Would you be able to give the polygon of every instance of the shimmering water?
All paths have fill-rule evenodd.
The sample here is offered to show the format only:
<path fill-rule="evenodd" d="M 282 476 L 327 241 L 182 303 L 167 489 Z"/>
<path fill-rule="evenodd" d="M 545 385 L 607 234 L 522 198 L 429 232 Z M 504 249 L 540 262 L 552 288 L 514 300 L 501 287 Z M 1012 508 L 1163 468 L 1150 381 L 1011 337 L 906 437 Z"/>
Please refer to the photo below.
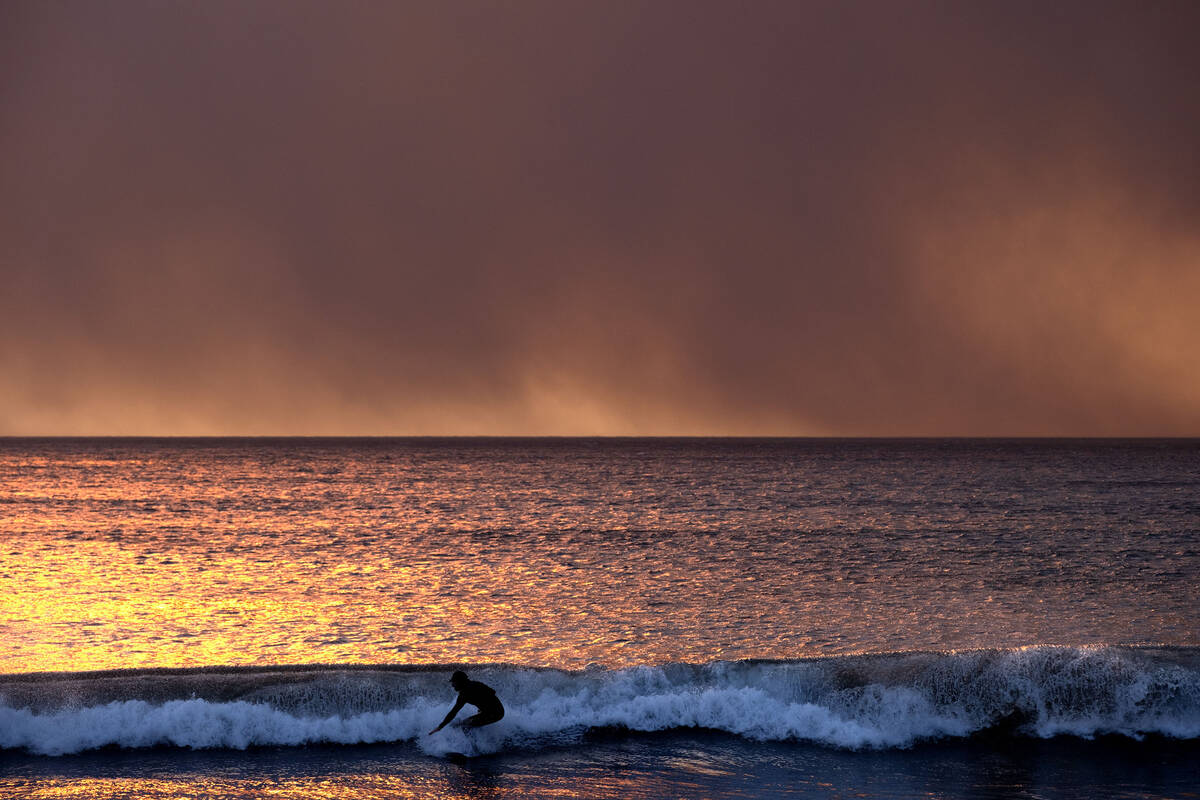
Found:
<path fill-rule="evenodd" d="M 312 771 L 262 772 L 253 758 L 210 778 L 212 797 L 252 797 L 275 779 L 337 797 L 385 791 L 402 796 L 570 796 L 589 780 L 594 796 L 765 796 L 820 791 L 822 770 L 845 770 L 866 782 L 828 791 L 899 797 L 936 793 L 944 749 L 896 769 L 934 777 L 893 785 L 838 748 L 888 748 L 977 735 L 998 725 L 1033 738 L 1072 735 L 1169 736 L 1179 740 L 1169 778 L 1146 777 L 1133 767 L 1164 749 L 1122 751 L 1135 795 L 1170 796 L 1191 778 L 1200 721 L 1200 447 L 1197 441 L 763 440 L 16 440 L 0 440 L 0 674 L 0 763 L 61 794 L 157 793 L 162 786 L 202 785 L 195 763 L 150 774 L 83 767 L 78 775 L 17 753 L 85 753 L 96 746 L 228 748 L 314 744 L 396 742 L 400 750 L 306 760 Z M 423 736 L 453 699 L 444 682 L 447 664 L 483 664 L 478 673 L 500 689 L 511 714 L 482 740 L 466 743 Z M 463 790 L 434 754 L 472 744 L 497 776 Z M 594 760 L 651 777 L 608 786 L 590 766 Z M 666 740 L 593 739 L 618 730 L 673 732 Z M 1050 774 L 1073 775 L 1078 766 L 1069 748 L 1052 753 Z M 735 739 L 687 738 L 696 725 Z M 131 672 L 142 668 L 197 668 L 206 672 Z M 21 793 L 25 778 L 13 778 L 0 793 Z M 284 665 L 333 664 L 321 670 L 279 670 Z M 773 659 L 772 664 L 725 665 L 737 659 Z M 720 778 L 726 760 L 738 780 Z"/>
<path fill-rule="evenodd" d="M 570 667 L 913 649 L 1140 642 L 1200 645 L 1200 449 L 1195 442 L 767 441 L 384 440 L 40 441 L 0 442 L 0 617 L 3 621 L 0 672 L 221 664 L 502 662 Z"/>

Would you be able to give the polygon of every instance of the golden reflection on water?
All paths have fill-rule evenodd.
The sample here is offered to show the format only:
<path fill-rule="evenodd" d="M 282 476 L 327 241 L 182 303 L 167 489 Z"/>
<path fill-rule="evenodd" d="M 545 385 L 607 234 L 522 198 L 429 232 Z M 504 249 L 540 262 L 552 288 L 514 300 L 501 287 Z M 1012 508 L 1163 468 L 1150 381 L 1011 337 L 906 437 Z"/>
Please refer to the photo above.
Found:
<path fill-rule="evenodd" d="M 501 790 L 488 783 L 463 785 L 463 779 L 419 778 L 412 776 L 351 776 L 339 778 L 295 778 L 271 780 L 242 779 L 236 780 L 197 775 L 182 779 L 129 778 L 51 778 L 28 782 L 0 780 L 0 793 L 40 800 L 66 800 L 70 798 L 105 800 L 120 798 L 168 798 L 175 800 L 190 798 L 220 798 L 230 800 L 257 798 L 352 800 L 385 797 L 403 800 L 427 800 L 431 798 L 447 798 L 451 800 L 476 800 L 527 797 L 527 787 L 513 786 Z M 539 787 L 539 796 L 572 798 L 597 796 L 565 788 Z"/>
<path fill-rule="evenodd" d="M 1013 471 L 1030 472 L 1028 456 L 987 460 L 907 453 L 905 470 L 874 453 L 848 458 L 845 448 L 764 454 L 746 445 L 531 445 L 383 443 L 117 442 L 0 443 L 0 672 L 275 664 L 503 662 L 571 668 L 759 657 L 791 657 L 875 650 L 1148 640 L 1195 644 L 1193 585 L 1183 558 L 1194 520 L 1144 487 L 1119 499 L 1128 520 L 1154 520 L 1160 543 L 1129 555 L 1126 535 L 1104 514 L 1109 490 L 1098 483 L 1093 498 L 1043 496 L 1013 494 Z M 1067 468 L 1041 467 L 1048 476 Z"/>
<path fill-rule="evenodd" d="M 44 671 L 225 664 L 417 662 L 426 663 L 529 659 L 537 663 L 578 663 L 581 659 L 612 662 L 612 654 L 638 639 L 636 631 L 586 630 L 588 613 L 578 596 L 596 590 L 597 576 L 577 573 L 569 584 L 554 581 L 556 569 L 518 561 L 489 561 L 486 566 L 414 560 L 402 566 L 376 554 L 377 564 L 279 558 L 273 561 L 233 554 L 146 554 L 114 541 L 79 540 L 61 544 L 29 536 L 7 543 L 0 615 L 5 621 L 5 648 L 0 651 L 0 672 Z M 639 613 L 636 594 L 618 602 L 610 587 L 601 587 L 620 623 L 633 628 Z M 673 643 L 658 652 L 662 660 L 674 659 L 684 650 Z M 554 641 L 555 631 L 565 633 L 562 642 Z"/>
<path fill-rule="evenodd" d="M 571 775 L 540 774 L 536 771 L 497 775 L 482 769 L 435 765 L 401 774 L 351 774 L 347 775 L 261 778 L 230 778 L 209 774 L 197 774 L 171 778 L 93 777 L 42 777 L 24 780 L 0 777 L 0 796 L 17 796 L 39 800 L 66 800 L 71 797 L 92 800 L 114 800 L 118 798 L 222 800 L 249 800 L 256 798 L 355 800 L 384 797 L 405 800 L 527 800 L 531 798 L 657 798 L 680 795 L 688 786 L 686 779 L 674 774 L 669 781 L 639 772 L 605 771 Z"/>
<path fill-rule="evenodd" d="M 634 583 L 639 566 L 611 562 L 622 553 L 594 551 L 576 541 L 531 553 L 520 541 L 492 540 L 487 529 L 494 524 L 538 524 L 519 513 L 508 519 L 481 518 L 475 500 L 502 486 L 478 487 L 479 474 L 433 482 L 402 475 L 391 477 L 342 457 L 261 463 L 253 452 L 229 459 L 179 458 L 173 452 L 163 459 L 32 459 L 8 464 L 6 494 L 13 501 L 0 508 L 5 535 L 0 573 L 0 613 L 4 635 L 0 672 L 295 663 L 425 663 L 504 661 L 563 666 L 712 657 L 710 649 L 677 637 L 658 638 L 647 648 L 646 601 L 676 579 L 660 568 L 643 587 Z M 543 501 L 544 485 L 523 488 L 521 502 Z"/>

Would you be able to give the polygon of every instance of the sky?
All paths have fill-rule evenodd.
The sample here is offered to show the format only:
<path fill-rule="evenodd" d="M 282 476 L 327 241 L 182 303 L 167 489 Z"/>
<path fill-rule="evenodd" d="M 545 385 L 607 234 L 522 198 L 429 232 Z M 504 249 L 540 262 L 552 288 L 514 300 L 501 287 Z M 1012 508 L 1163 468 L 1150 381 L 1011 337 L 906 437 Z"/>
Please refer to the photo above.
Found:
<path fill-rule="evenodd" d="M 1200 436 L 1200 3 L 1072 0 L 1039 2 L 518 0 L 514 2 L 113 2 L 0 3 L 0 435 L 767 435 L 796 436 Z"/>

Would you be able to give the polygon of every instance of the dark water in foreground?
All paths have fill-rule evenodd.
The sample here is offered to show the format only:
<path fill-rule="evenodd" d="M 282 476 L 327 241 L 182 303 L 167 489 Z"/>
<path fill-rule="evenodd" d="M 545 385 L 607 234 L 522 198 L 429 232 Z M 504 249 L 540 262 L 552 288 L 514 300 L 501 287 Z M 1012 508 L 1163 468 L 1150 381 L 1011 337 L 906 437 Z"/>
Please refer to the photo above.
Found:
<path fill-rule="evenodd" d="M 1180 742 L 1131 743 L 1127 741 L 1029 740 L 1004 747 L 972 742 L 919 746 L 911 750 L 850 752 L 797 744 L 760 744 L 704 731 L 662 735 L 597 735 L 575 746 L 476 759 L 462 766 L 428 759 L 404 745 L 259 749 L 248 751 L 166 751 L 108 752 L 51 759 L 0 753 L 0 794 L 7 797 L 54 797 L 235 798 L 267 797 L 507 799 L 511 798 L 574 797 L 644 800 L 679 797 L 942 798 L 1060 798 L 1070 800 L 1101 798 L 1192 798 L 1200 796 L 1200 747 Z"/>
<path fill-rule="evenodd" d="M 291 440 L 0 440 L 0 685 L 0 796 L 456 796 L 1183 797 L 1200 784 L 1200 444 L 1191 441 Z M 444 679 L 453 663 L 465 663 L 500 692 L 510 713 L 469 741 L 456 729 L 425 737 L 454 698 Z M 439 757 L 452 749 L 481 754 L 463 767 Z"/>

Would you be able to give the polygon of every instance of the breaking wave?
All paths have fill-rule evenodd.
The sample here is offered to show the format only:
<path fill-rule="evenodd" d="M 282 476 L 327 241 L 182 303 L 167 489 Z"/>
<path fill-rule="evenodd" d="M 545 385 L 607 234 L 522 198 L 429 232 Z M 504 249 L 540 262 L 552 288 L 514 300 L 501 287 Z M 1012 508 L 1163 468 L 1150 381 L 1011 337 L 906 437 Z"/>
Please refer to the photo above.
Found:
<path fill-rule="evenodd" d="M 927 740 L 985 735 L 1051 737 L 1059 735 L 1200 738 L 1200 648 L 1060 647 L 1040 646 L 1013 650 L 865 655 L 784 661 L 738 661 L 570 671 L 502 665 L 466 667 L 473 677 L 494 686 L 508 709 L 503 721 L 468 735 L 453 726 L 432 737 L 424 734 L 439 722 L 455 698 L 446 678 L 458 664 L 432 667 L 343 666 L 127 671 L 0 676 L 0 747 L 57 756 L 105 747 L 236 748 L 334 743 L 411 742 L 430 755 L 453 751 L 485 753 L 569 745 L 597 728 L 647 732 L 689 728 L 712 729 L 759 741 L 802 741 L 842 748 L 902 748 Z"/>

